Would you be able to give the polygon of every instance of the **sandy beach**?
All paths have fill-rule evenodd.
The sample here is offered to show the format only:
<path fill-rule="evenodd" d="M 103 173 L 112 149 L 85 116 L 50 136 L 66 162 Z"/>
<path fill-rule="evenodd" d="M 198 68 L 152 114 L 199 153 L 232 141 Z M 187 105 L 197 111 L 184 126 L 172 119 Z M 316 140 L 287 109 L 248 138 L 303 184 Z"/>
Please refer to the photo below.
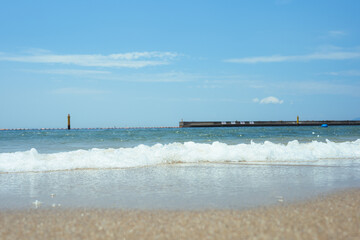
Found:
<path fill-rule="evenodd" d="M 278 205 L 245 210 L 214 210 L 188 211 L 103 209 L 99 208 L 91 209 L 81 209 L 43 208 L 27 210 L 4 210 L 0 212 L 0 239 L 146 239 L 360 239 L 360 189 L 352 189 L 331 194 L 304 202 L 287 204 L 280 201 Z"/>

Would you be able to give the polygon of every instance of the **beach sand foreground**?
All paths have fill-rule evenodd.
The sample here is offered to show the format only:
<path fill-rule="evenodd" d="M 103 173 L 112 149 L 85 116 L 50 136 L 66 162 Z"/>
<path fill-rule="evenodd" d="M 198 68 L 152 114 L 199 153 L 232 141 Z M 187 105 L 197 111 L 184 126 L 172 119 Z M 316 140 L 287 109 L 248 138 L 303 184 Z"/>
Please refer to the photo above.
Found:
<path fill-rule="evenodd" d="M 345 191 L 301 203 L 285 204 L 246 210 L 209 210 L 193 211 L 143 210 L 102 209 L 41 209 L 0 211 L 0 239 L 132 239 L 360 239 L 360 188 L 355 190 Z"/>

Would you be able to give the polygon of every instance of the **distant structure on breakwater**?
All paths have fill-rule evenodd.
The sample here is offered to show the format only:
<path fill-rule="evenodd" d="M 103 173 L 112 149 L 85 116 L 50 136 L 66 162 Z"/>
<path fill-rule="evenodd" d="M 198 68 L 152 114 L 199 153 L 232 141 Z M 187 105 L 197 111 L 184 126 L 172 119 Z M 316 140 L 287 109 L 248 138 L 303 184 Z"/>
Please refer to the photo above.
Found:
<path fill-rule="evenodd" d="M 326 125 L 331 126 L 338 125 L 336 126 L 349 125 L 360 125 L 360 121 L 356 120 L 334 120 L 312 121 L 300 121 L 298 116 L 296 121 L 183 121 L 179 122 L 179 128 L 206 127 L 265 127 L 288 126 L 319 126 Z"/>
<path fill-rule="evenodd" d="M 67 119 L 68 117 L 68 128 L 66 129 L 70 130 L 71 129 L 70 120 L 70 115 L 69 113 Z"/>

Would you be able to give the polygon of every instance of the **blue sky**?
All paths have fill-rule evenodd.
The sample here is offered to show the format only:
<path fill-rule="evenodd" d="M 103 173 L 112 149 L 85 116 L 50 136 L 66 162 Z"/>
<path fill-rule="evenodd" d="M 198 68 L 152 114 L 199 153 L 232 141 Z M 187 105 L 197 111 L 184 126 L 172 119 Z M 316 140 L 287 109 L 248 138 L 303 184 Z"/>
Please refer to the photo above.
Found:
<path fill-rule="evenodd" d="M 312 1 L 287 0 L 249 1 L 44 1 L 14 1 L 1 1 L 0 16 L 0 128 L 66 127 L 68 112 L 72 117 L 72 127 L 96 127 L 177 126 L 180 120 L 295 120 L 298 114 L 302 120 L 321 120 L 354 119 L 360 117 L 360 1 L 355 0 L 339 1 L 326 0 Z"/>

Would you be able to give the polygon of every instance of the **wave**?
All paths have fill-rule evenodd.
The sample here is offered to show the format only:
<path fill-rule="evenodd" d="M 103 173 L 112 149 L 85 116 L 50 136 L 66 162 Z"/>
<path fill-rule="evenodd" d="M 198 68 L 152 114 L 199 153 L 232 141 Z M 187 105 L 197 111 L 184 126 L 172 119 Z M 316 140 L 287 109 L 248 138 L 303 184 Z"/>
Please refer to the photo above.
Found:
<path fill-rule="evenodd" d="M 240 162 L 253 163 L 277 163 L 306 164 L 328 159 L 360 159 L 360 139 L 355 141 L 338 143 L 327 140 L 324 142 L 315 141 L 307 143 L 299 143 L 297 140 L 291 141 L 286 144 L 274 143 L 267 141 L 263 143 L 256 143 L 231 145 L 219 142 L 214 142 L 210 144 L 189 142 L 182 143 L 156 144 L 152 146 L 141 145 L 131 148 L 119 148 L 80 150 L 65 152 L 46 154 L 42 154 L 33 148 L 28 151 L 0 154 L 0 172 L 58 171 L 61 170 L 84 169 L 127 168 L 137 167 L 152 166 L 162 164 L 185 163 L 236 163 Z"/>

